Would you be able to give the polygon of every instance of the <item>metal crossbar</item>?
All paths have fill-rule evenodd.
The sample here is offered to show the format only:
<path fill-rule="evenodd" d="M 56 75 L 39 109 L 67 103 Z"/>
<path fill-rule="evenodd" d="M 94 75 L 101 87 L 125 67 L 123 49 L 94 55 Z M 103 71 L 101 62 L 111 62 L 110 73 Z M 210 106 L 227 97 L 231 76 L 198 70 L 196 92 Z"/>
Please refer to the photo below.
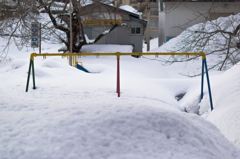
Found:
<path fill-rule="evenodd" d="M 185 55 L 186 57 L 193 56 L 202 56 L 202 71 L 201 90 L 201 99 L 203 99 L 203 90 L 204 72 L 205 74 L 206 73 L 208 87 L 209 95 L 211 110 L 213 110 L 212 98 L 211 91 L 210 83 L 207 66 L 206 57 L 205 53 L 204 52 L 196 53 L 161 53 L 157 52 L 153 53 L 144 53 L 140 52 L 130 53 L 123 53 L 118 52 L 114 53 L 45 53 L 41 54 L 33 53 L 30 55 L 30 61 L 28 75 L 27 81 L 26 92 L 28 92 L 29 81 L 30 79 L 30 73 L 32 69 L 33 81 L 33 89 L 36 89 L 35 83 L 34 66 L 34 57 L 41 56 L 44 58 L 46 58 L 46 56 L 59 56 L 66 57 L 73 56 L 73 59 L 75 67 L 76 67 L 77 63 L 78 63 L 77 58 L 83 56 L 97 56 L 95 57 L 104 56 L 116 56 L 117 58 L 117 87 L 116 92 L 118 93 L 118 97 L 120 97 L 120 60 L 120 56 L 127 56 L 132 55 L 139 56 L 139 57 L 144 55 L 148 56 L 155 55 L 156 57 L 160 55 L 169 55 L 174 56 Z M 204 71 L 204 67 L 205 68 L 205 72 Z M 69 60 L 71 59 L 69 58 L 68 58 Z"/>
<path fill-rule="evenodd" d="M 104 56 L 126 56 L 133 55 L 138 56 L 149 55 L 153 55 L 157 56 L 162 55 L 169 55 L 173 56 L 178 55 L 184 55 L 188 57 L 191 55 L 200 56 L 202 56 L 205 60 L 206 56 L 204 52 L 196 53 L 161 53 L 157 52 L 153 53 L 140 53 L 142 52 L 136 53 L 138 52 L 132 53 L 123 53 L 117 52 L 115 53 L 48 53 L 42 54 L 32 53 L 30 57 L 30 60 L 34 60 L 34 57 L 41 56 L 45 57 L 48 56 L 64 56 L 62 57 L 71 56 L 97 56 L 95 57 Z"/>

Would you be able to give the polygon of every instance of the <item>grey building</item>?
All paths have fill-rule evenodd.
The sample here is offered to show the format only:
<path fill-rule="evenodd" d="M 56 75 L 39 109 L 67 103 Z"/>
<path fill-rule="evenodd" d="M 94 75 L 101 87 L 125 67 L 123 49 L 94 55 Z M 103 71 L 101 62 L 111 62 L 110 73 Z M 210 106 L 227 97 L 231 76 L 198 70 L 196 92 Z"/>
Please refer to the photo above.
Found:
<path fill-rule="evenodd" d="M 99 40 L 96 44 L 113 44 L 132 45 L 133 47 L 133 52 L 142 52 L 142 48 L 144 35 L 147 25 L 147 21 L 142 19 L 141 19 L 139 15 L 128 11 L 117 8 L 115 6 L 106 4 L 102 5 L 98 5 L 94 3 L 84 7 L 83 9 L 86 10 L 86 14 L 82 15 L 82 19 L 84 19 L 84 32 L 88 37 L 90 39 L 96 39 L 101 33 L 106 32 L 111 28 L 112 28 L 113 24 L 116 23 L 120 25 L 114 29 L 114 30 L 107 34 Z M 94 15 L 94 17 L 90 16 Z"/>
<path fill-rule="evenodd" d="M 158 29 L 155 31 L 158 31 L 159 42 L 159 46 L 171 39 L 179 35 L 182 31 L 191 26 L 195 24 L 204 22 L 216 19 L 220 17 L 224 17 L 228 16 L 232 14 L 236 14 L 240 12 L 239 8 L 240 8 L 240 0 L 213 0 L 215 1 L 209 0 L 137 0 L 138 4 L 138 10 L 143 12 L 143 15 L 147 14 L 148 4 L 150 8 L 150 16 L 143 17 L 146 19 L 150 19 L 150 30 L 152 26 L 156 26 L 155 22 L 159 23 L 157 25 Z M 152 11 L 152 15 L 154 10 L 157 10 L 158 12 L 157 16 L 158 20 L 156 20 L 156 17 L 151 17 L 151 9 Z M 153 31 L 149 30 L 150 38 L 154 35 Z"/>
<path fill-rule="evenodd" d="M 185 29 L 195 24 L 202 23 L 219 18 L 220 17 L 224 17 L 228 16 L 232 14 L 236 14 L 240 12 L 239 9 L 240 3 L 236 1 L 226 0 L 228 1 L 214 1 L 214 2 L 207 0 L 199 0 L 183 1 L 181 2 L 165 0 L 162 4 L 163 11 L 159 11 L 159 45 L 161 45 L 165 42 L 177 36 Z M 159 9 L 161 4 L 159 2 Z"/>
<path fill-rule="evenodd" d="M 142 12 L 141 18 L 147 20 L 149 23 L 149 38 L 152 39 L 158 37 L 158 1 L 156 0 L 115 0 L 115 4 L 116 6 L 118 5 L 122 6 L 123 5 L 129 5 L 131 6 L 140 12 Z M 148 16 L 147 11 L 146 7 L 148 3 L 149 5 L 149 14 Z"/>
<path fill-rule="evenodd" d="M 164 10 L 161 12 L 159 12 L 159 21 L 160 21 L 164 22 L 160 25 L 161 29 L 159 29 L 159 38 L 162 39 L 160 43 L 161 46 L 161 44 L 178 35 L 185 29 L 195 24 L 204 22 L 216 19 L 220 17 L 224 17 L 228 16 L 232 14 L 236 14 L 240 12 L 239 7 L 240 7 L 240 3 L 236 1 L 214 1 L 214 2 L 206 0 L 194 0 L 183 2 L 175 2 L 166 0 L 163 3 Z"/>

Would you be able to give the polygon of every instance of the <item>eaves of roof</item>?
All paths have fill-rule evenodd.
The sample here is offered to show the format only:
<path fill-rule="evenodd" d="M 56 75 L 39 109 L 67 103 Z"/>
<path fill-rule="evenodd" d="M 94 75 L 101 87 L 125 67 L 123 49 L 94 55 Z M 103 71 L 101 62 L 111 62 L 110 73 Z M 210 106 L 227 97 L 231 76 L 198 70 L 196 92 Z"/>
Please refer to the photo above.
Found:
<path fill-rule="evenodd" d="M 125 13 L 138 18 L 140 17 L 140 15 L 132 12 L 130 12 L 126 10 L 118 8 L 118 11 L 125 12 Z M 101 3 L 101 5 L 104 5 L 110 8 L 117 8 L 115 6 L 107 4 Z M 96 4 L 94 3 L 87 5 L 83 7 L 83 8 L 91 6 Z M 100 2 L 99 1 L 99 3 L 100 3 Z"/>
<path fill-rule="evenodd" d="M 130 18 L 133 18 L 143 22 L 148 23 L 148 21 L 143 19 L 142 19 L 129 15 Z"/>

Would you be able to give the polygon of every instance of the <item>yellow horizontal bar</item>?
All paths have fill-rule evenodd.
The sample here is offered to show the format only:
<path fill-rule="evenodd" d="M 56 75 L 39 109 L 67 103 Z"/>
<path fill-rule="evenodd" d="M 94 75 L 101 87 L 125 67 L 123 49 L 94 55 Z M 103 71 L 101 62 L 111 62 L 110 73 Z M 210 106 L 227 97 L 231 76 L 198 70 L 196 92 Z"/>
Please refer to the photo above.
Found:
<path fill-rule="evenodd" d="M 206 57 L 206 56 L 204 52 L 196 53 L 162 53 L 158 52 L 152 53 L 143 53 L 141 52 L 137 53 L 139 52 L 131 53 L 123 53 L 117 52 L 115 53 L 41 53 L 43 54 L 32 53 L 30 57 L 30 60 L 34 60 L 34 57 L 41 56 L 116 56 L 120 57 L 118 56 L 132 55 L 136 55 L 140 56 L 145 55 L 173 55 L 171 56 L 176 55 L 184 55 L 188 56 L 190 55 L 203 56 L 204 60 Z"/>

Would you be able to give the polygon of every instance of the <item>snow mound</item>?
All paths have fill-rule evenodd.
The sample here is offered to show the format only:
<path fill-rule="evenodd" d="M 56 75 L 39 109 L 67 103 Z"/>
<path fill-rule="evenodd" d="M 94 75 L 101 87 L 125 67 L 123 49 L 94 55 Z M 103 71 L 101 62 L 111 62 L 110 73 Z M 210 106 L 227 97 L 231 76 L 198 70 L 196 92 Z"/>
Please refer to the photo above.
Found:
<path fill-rule="evenodd" d="M 132 52 L 133 48 L 133 46 L 129 45 L 110 45 L 112 44 L 106 45 L 102 45 L 93 44 L 89 45 L 84 45 L 81 50 L 82 53 L 105 53 L 122 52 L 128 52 L 128 53 Z"/>
<path fill-rule="evenodd" d="M 237 44 L 240 40 L 239 35 L 231 36 L 231 42 L 229 43 L 230 38 L 228 34 L 224 34 L 216 31 L 222 30 L 225 32 L 232 32 L 236 29 L 240 22 L 240 13 L 235 15 L 231 15 L 227 17 L 221 17 L 215 20 L 209 21 L 205 23 L 196 24 L 184 30 L 181 34 L 167 42 L 158 48 L 151 50 L 151 52 L 202 52 L 206 53 L 208 62 L 208 68 L 215 67 L 214 69 L 217 70 L 221 68 L 221 70 L 226 70 L 230 68 L 240 60 L 239 53 L 239 49 L 237 48 Z M 224 66 L 222 68 L 220 61 L 224 61 L 226 56 L 225 56 L 228 51 L 228 42 L 229 44 L 229 51 L 232 55 L 228 57 L 226 61 Z M 171 59 L 170 61 L 178 60 L 181 61 L 186 60 L 186 58 L 182 56 L 176 56 L 176 59 Z M 206 34 L 202 34 L 201 32 L 206 32 Z M 167 60 L 169 59 L 164 59 Z"/>
<path fill-rule="evenodd" d="M 115 68 L 110 67 L 103 64 L 89 64 L 85 63 L 84 62 L 83 67 L 89 71 L 89 72 L 94 73 L 102 73 L 104 71 L 109 69 L 114 70 Z"/>
<path fill-rule="evenodd" d="M 39 67 L 34 68 L 35 71 L 34 72 L 36 77 L 43 77 L 41 78 L 46 77 L 50 77 L 50 75 L 47 70 L 43 69 Z M 32 75 L 32 70 L 31 72 L 31 77 Z"/>
<path fill-rule="evenodd" d="M 89 137 L 85 138 L 88 142 L 89 146 L 94 147 L 98 145 L 100 149 L 92 149 L 92 151 L 85 154 L 82 158 L 88 158 L 89 153 L 98 154 L 95 158 L 99 157 L 102 158 L 124 158 L 128 159 L 137 158 L 186 158 L 184 159 L 191 158 L 217 158 L 215 159 L 224 158 L 236 158 L 239 156 L 239 152 L 224 138 L 216 128 L 216 127 L 206 121 L 200 117 L 193 115 L 189 115 L 175 112 L 165 111 L 158 109 L 150 109 L 142 108 L 142 110 L 134 110 L 120 114 L 112 113 L 102 114 L 101 117 L 95 119 L 89 123 L 90 126 L 87 132 L 91 132 Z"/>
<path fill-rule="evenodd" d="M 69 66 L 66 61 L 67 60 L 62 61 L 64 60 L 59 61 L 58 59 L 58 61 L 53 59 L 54 58 L 49 58 L 51 59 L 47 59 L 43 61 L 41 65 L 42 67 L 55 68 L 64 68 L 64 66 L 67 67 L 65 66 L 69 67 Z"/>
<path fill-rule="evenodd" d="M 209 95 L 207 91 L 206 91 L 203 99 L 201 103 L 200 104 L 200 114 L 204 114 L 208 120 L 215 124 L 226 137 L 233 143 L 234 143 L 237 148 L 240 149 L 240 115 L 239 117 L 240 112 L 240 108 L 239 105 L 240 101 L 239 97 L 240 93 L 239 87 L 240 89 L 240 63 L 238 63 L 230 69 L 225 72 L 225 73 L 221 75 L 211 79 L 212 94 L 213 98 L 213 103 L 214 109 L 208 116 L 209 106 Z"/>
<path fill-rule="evenodd" d="M 237 159 L 240 155 L 236 149 L 219 131 L 214 125 L 198 116 L 174 111 L 169 111 L 150 106 L 116 105 L 109 105 L 96 106 L 89 105 L 76 109 L 68 108 L 52 110 L 52 114 L 40 114 L 36 112 L 23 117 L 24 113 L 12 119 L 12 123 L 19 123 L 13 130 L 10 125 L 6 125 L 1 128 L 3 135 L 1 138 L 1 146 L 0 153 L 2 158 L 22 158 L 26 159 L 43 158 L 56 158 L 60 159 L 69 158 L 92 159 L 157 159 L 161 158 L 172 159 L 177 159 L 181 158 L 188 159 L 204 159 L 208 158 L 215 159 Z M 5 132 L 11 131 L 8 136 Z M 24 128 L 24 131 L 19 129 Z"/>
<path fill-rule="evenodd" d="M 23 66 L 28 63 L 27 60 L 16 59 L 12 61 L 11 64 L 12 69 L 17 69 Z"/>

